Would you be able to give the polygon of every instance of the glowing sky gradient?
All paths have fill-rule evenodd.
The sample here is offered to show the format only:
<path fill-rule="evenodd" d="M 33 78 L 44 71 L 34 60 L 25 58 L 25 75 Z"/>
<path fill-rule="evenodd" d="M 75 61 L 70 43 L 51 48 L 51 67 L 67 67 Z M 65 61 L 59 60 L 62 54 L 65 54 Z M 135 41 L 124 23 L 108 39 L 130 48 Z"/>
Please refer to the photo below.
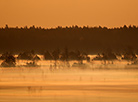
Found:
<path fill-rule="evenodd" d="M 12 27 L 19 26 L 19 27 L 27 25 L 28 26 L 34 25 L 39 26 L 45 27 L 46 28 L 60 26 L 66 26 L 77 25 L 81 26 L 85 25 L 94 26 L 99 26 L 99 25 L 103 26 L 112 27 L 123 26 L 124 24 L 129 25 L 138 25 L 138 0 L 0 0 L 0 27 L 4 27 L 6 23 L 7 24 Z"/>

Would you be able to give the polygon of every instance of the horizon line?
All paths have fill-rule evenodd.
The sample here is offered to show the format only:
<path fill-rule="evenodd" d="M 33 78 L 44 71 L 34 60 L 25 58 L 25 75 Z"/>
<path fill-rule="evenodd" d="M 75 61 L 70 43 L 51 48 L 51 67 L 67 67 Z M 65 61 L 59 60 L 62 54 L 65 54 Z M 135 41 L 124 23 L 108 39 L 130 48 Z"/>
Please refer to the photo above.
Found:
<path fill-rule="evenodd" d="M 76 28 L 74 27 L 82 28 L 86 27 L 87 28 L 103 28 L 112 29 L 119 28 L 128 27 L 126 28 L 133 27 L 131 28 L 135 27 L 138 28 L 138 25 L 133 25 L 129 24 L 131 25 L 125 25 L 125 24 L 122 26 L 114 27 L 100 26 L 102 25 L 96 26 L 92 26 L 86 25 L 80 26 L 76 25 L 64 26 L 48 27 L 45 27 L 33 25 L 29 26 L 25 25 L 26 26 L 10 26 L 7 24 L 5 24 L 5 27 L 0 27 L 0 29 L 11 28 L 19 28 L 17 29 L 27 28 L 28 29 L 33 27 L 36 28 L 47 29 L 51 29 L 64 28 Z"/>

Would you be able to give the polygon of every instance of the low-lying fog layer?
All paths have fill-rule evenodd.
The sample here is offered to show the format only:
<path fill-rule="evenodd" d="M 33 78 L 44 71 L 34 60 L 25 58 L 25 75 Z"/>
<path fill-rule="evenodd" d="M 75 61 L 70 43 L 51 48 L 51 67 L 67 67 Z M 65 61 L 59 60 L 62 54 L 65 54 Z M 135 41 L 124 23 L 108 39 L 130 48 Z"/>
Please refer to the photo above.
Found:
<path fill-rule="evenodd" d="M 88 63 L 87 62 L 88 66 L 86 69 L 82 68 L 73 67 L 67 68 L 63 66 L 64 67 L 59 67 L 55 69 L 50 70 L 49 65 L 54 63 L 54 61 L 39 61 L 38 64 L 42 66 L 40 67 L 26 67 L 4 68 L 0 68 L 0 102 L 138 102 L 138 66 L 136 65 L 132 67 L 132 66 L 127 65 L 128 61 L 121 62 L 117 61 L 116 60 L 114 64 L 103 65 L 102 62 L 97 61 Z M 18 61 L 17 64 L 21 63 L 23 64 L 27 62 L 28 61 Z M 75 62 L 70 62 L 71 65 Z"/>

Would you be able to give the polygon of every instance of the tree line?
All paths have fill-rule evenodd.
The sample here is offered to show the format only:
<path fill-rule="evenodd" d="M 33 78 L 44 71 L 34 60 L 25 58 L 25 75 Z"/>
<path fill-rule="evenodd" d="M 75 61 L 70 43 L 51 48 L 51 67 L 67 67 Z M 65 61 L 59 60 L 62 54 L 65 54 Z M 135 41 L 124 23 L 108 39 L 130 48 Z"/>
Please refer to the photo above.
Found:
<path fill-rule="evenodd" d="M 128 26 L 124 25 L 123 27 L 114 28 L 100 27 L 102 26 L 96 27 L 90 27 L 86 26 L 82 27 L 75 26 L 67 27 L 61 27 L 45 29 L 46 28 L 36 27 L 35 26 L 27 27 L 27 26 L 19 28 L 19 27 L 12 28 L 7 25 L 3 28 L 0 28 L 0 52 L 10 51 L 13 52 L 18 52 L 30 50 L 34 50 L 39 53 L 40 53 L 47 50 L 52 50 L 56 48 L 63 48 L 67 47 L 72 50 L 79 50 L 84 51 L 91 54 L 96 53 L 103 52 L 104 50 L 105 49 L 110 48 L 114 50 L 112 51 L 116 51 L 120 52 L 125 50 L 126 48 L 131 47 L 136 52 L 138 52 L 138 26 Z"/>

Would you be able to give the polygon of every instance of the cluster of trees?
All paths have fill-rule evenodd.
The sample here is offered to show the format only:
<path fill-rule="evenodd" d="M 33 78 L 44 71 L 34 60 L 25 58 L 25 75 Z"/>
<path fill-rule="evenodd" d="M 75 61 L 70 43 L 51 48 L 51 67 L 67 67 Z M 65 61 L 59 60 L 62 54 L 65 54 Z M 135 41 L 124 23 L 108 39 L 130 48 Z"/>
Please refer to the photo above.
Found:
<path fill-rule="evenodd" d="M 138 27 L 136 26 L 131 26 L 127 27 L 125 24 L 123 27 L 116 28 L 112 28 L 102 27 L 101 26 L 97 27 L 90 27 L 86 26 L 82 27 L 75 26 L 69 27 L 61 27 L 46 29 L 39 27 L 37 27 L 33 26 L 28 28 L 27 26 L 23 28 L 19 28 L 17 27 L 13 28 L 9 28 L 7 24 L 5 28 L 0 28 L 0 52 L 10 51 L 15 52 L 17 52 L 29 50 L 34 50 L 39 53 L 46 50 L 52 50 L 56 48 L 62 48 L 67 47 L 72 50 L 77 50 L 84 51 L 90 54 L 99 52 L 103 52 L 103 50 L 110 47 L 111 48 L 115 51 L 121 51 L 125 48 L 129 46 L 131 46 L 136 52 L 138 49 Z"/>

